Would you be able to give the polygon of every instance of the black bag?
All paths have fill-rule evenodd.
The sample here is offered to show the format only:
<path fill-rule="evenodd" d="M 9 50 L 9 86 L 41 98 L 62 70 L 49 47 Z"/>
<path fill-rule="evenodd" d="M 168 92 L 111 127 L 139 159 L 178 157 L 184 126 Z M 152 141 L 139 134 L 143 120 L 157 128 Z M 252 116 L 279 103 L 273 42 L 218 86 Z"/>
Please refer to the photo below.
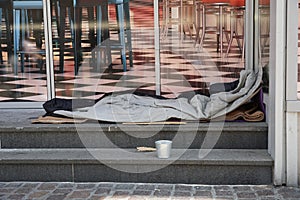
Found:
<path fill-rule="evenodd" d="M 94 100 L 84 99 L 69 99 L 55 98 L 45 102 L 43 105 L 43 107 L 47 113 L 52 113 L 57 110 L 61 110 L 72 111 L 75 109 L 91 106 L 95 104 L 95 102 Z"/>

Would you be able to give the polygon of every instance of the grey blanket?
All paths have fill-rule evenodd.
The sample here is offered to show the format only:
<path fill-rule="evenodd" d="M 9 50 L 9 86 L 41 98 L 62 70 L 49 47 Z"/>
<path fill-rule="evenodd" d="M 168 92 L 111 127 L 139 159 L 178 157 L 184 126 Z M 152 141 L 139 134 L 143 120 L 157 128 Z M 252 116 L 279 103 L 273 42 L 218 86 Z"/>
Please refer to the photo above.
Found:
<path fill-rule="evenodd" d="M 97 120 L 115 122 L 147 122 L 164 121 L 173 118 L 177 118 L 187 120 L 207 120 L 222 116 L 232 111 L 249 100 L 260 86 L 262 78 L 262 69 L 255 73 L 253 70 L 243 70 L 240 74 L 239 84 L 234 90 L 227 92 L 221 92 L 214 94 L 209 97 L 198 94 L 189 99 L 185 98 L 169 99 L 160 99 L 144 96 L 139 96 L 132 94 L 113 95 L 105 97 L 95 104 L 94 106 L 81 109 L 72 112 L 60 110 L 55 112 L 57 114 L 63 115 L 68 117 L 93 119 Z"/>

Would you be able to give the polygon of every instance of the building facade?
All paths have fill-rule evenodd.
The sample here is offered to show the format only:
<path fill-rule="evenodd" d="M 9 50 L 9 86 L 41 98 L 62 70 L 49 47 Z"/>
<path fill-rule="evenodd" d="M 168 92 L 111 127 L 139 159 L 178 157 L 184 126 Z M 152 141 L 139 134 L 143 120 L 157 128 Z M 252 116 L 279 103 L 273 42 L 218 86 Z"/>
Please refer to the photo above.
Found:
<path fill-rule="evenodd" d="M 130 2 L 132 49 L 134 67 L 127 71 L 122 62 L 118 53 L 113 54 L 113 60 L 105 67 L 112 67 L 112 71 L 98 70 L 91 64 L 90 59 L 95 51 L 97 56 L 101 56 L 101 46 L 97 50 L 97 45 L 88 43 L 95 39 L 84 33 L 89 32 L 90 14 L 88 9 L 82 11 L 83 24 L 83 34 L 87 42 L 81 46 L 88 49 L 86 53 L 82 53 L 82 62 L 77 75 L 74 67 L 74 61 L 69 53 L 73 41 L 63 41 L 66 52 L 64 56 L 64 67 L 61 66 L 61 52 L 57 46 L 61 45 L 60 40 L 61 22 L 57 16 L 53 17 L 52 2 L 44 0 L 39 3 L 28 4 L 28 9 L 34 11 L 26 12 L 15 3 L 13 7 L 14 19 L 14 37 L 19 35 L 24 43 L 20 50 L 18 46 L 14 46 L 14 56 L 7 54 L 3 59 L 5 63 L 2 67 L 1 75 L 0 108 L 41 108 L 42 103 L 55 97 L 69 98 L 80 97 L 87 99 L 96 99 L 109 92 L 126 91 L 130 92 L 138 90 L 167 97 L 175 97 L 184 92 L 207 92 L 207 86 L 201 86 L 200 82 L 212 83 L 217 82 L 229 82 L 237 79 L 241 70 L 245 68 L 254 70 L 260 67 L 268 67 L 269 91 L 264 93 L 265 104 L 267 105 L 268 141 L 268 151 L 274 160 L 274 185 L 280 185 L 285 184 L 295 186 L 299 185 L 299 130 L 300 104 L 298 92 L 298 66 L 299 16 L 299 0 L 271 0 L 267 3 L 260 0 L 246 0 L 244 10 L 238 14 L 237 24 L 245 23 L 237 28 L 236 32 L 244 33 L 240 40 L 237 36 L 232 48 L 224 51 L 224 55 L 220 55 L 219 46 L 214 43 L 215 38 L 204 40 L 204 51 L 198 51 L 199 44 L 193 41 L 198 28 L 203 28 L 202 19 L 196 9 L 185 7 L 186 22 L 181 22 L 181 28 L 164 27 L 167 16 L 163 4 L 157 1 L 141 3 L 137 1 Z M 42 23 L 41 16 L 43 16 L 43 28 L 44 34 L 43 45 L 38 45 L 39 41 L 31 38 L 37 34 L 30 25 L 31 20 Z M 57 13 L 70 18 L 66 18 L 66 37 L 70 40 L 74 40 L 74 33 L 72 29 L 72 19 L 69 9 L 69 15 Z M 117 19 L 112 7 L 109 7 L 109 21 Z M 211 70 L 213 74 L 202 81 L 203 73 L 207 73 Z M 17 21 L 27 14 L 29 25 L 25 25 L 26 21 Z M 189 36 L 189 29 L 195 25 L 195 31 Z M 26 31 L 18 28 L 18 24 L 24 24 Z M 230 13 L 228 15 L 222 20 L 230 22 Z M 172 17 L 178 17 L 178 12 L 173 12 Z M 45 60 L 39 65 L 40 56 Z M 127 69 L 130 68 L 130 61 L 127 61 Z M 14 63 L 13 67 L 9 68 L 10 62 Z M 239 44 L 243 39 L 245 46 Z M 6 43 L 7 52 L 10 44 Z M 219 70 L 223 67 L 230 70 Z M 42 9 L 42 13 L 34 12 Z M 224 33 L 228 31 L 224 25 Z M 33 55 L 27 59 L 25 55 Z M 112 37 L 119 36 L 111 33 Z M 206 70 L 201 71 L 204 65 Z M 212 64 L 212 69 L 207 69 Z M 208 23 L 214 23 L 214 19 Z M 13 41 L 19 41 L 17 37 Z M 174 74 L 179 77 L 177 80 Z"/>

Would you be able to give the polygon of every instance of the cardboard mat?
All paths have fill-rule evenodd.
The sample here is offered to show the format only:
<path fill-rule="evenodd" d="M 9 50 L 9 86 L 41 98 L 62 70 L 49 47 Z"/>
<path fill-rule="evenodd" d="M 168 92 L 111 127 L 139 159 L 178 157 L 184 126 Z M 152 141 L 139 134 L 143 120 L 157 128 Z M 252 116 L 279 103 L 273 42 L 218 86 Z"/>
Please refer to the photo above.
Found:
<path fill-rule="evenodd" d="M 68 124 L 79 123 L 83 123 L 87 121 L 87 119 L 77 119 L 62 117 L 44 116 L 46 117 L 41 116 L 36 119 L 34 119 L 30 122 L 33 123 L 37 123 L 54 124 Z"/>

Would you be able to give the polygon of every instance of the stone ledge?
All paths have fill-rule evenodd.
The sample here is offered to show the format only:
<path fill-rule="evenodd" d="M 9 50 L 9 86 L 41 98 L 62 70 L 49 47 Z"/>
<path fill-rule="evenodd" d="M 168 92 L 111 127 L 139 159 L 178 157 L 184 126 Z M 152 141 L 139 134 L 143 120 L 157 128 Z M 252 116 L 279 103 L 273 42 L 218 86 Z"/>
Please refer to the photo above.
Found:
<path fill-rule="evenodd" d="M 78 130 L 83 130 L 87 132 L 98 132 L 100 128 L 100 130 L 113 133 L 115 132 L 124 131 L 136 132 L 157 130 L 162 131 L 177 131 L 175 132 L 182 131 L 220 131 L 224 132 L 228 131 L 233 132 L 245 132 L 243 131 L 252 132 L 264 132 L 268 130 L 268 125 L 264 122 L 251 123 L 245 122 L 227 122 L 223 124 L 219 122 L 203 123 L 192 122 L 186 122 L 186 124 L 174 125 L 176 124 L 163 124 L 155 125 L 157 124 L 141 125 L 128 124 L 100 123 L 88 123 L 88 122 L 81 124 L 21 124 L 10 124 L 10 122 L 0 125 L 0 132 L 12 133 L 21 132 L 23 133 L 28 132 L 38 132 L 42 131 L 53 132 L 75 132 Z"/>
<path fill-rule="evenodd" d="M 99 128 L 106 132 L 111 132 L 128 131 L 135 132 L 159 130 L 162 131 L 196 131 L 194 130 L 205 131 L 209 130 L 212 131 L 221 131 L 242 132 L 246 131 L 251 132 L 264 132 L 268 130 L 268 124 L 265 122 L 259 122 L 255 123 L 251 122 L 218 122 L 204 123 L 196 121 L 187 121 L 186 124 L 174 125 L 169 125 L 167 124 L 163 125 L 159 124 L 159 125 L 152 124 L 146 125 L 124 124 L 118 123 L 119 124 L 111 123 L 99 123 L 95 121 L 88 122 L 81 124 L 31 124 L 31 119 L 34 119 L 45 114 L 45 111 L 42 109 L 17 109 L 13 110 L 9 109 L 3 109 L 1 113 L 0 120 L 0 132 L 13 133 L 19 132 L 23 133 L 28 132 L 38 132 L 42 131 L 53 132 L 75 132 L 78 128 L 88 132 L 99 131 Z"/>
<path fill-rule="evenodd" d="M 271 157 L 267 152 L 267 150 L 250 150 L 218 149 L 209 150 L 206 156 L 199 158 L 200 151 L 196 149 L 190 149 L 186 150 L 180 149 L 172 149 L 172 153 L 170 159 L 158 159 L 156 156 L 156 152 L 138 152 L 134 149 L 90 149 L 89 151 L 85 149 L 1 149 L 0 154 L 0 164 L 11 164 L 15 163 L 20 164 L 74 164 L 99 164 L 103 163 L 108 164 L 146 165 L 164 165 L 168 164 L 185 165 L 209 165 L 234 166 L 238 165 L 243 166 L 247 165 L 258 166 L 273 166 L 273 161 Z M 205 153 L 206 151 L 201 150 Z"/>

